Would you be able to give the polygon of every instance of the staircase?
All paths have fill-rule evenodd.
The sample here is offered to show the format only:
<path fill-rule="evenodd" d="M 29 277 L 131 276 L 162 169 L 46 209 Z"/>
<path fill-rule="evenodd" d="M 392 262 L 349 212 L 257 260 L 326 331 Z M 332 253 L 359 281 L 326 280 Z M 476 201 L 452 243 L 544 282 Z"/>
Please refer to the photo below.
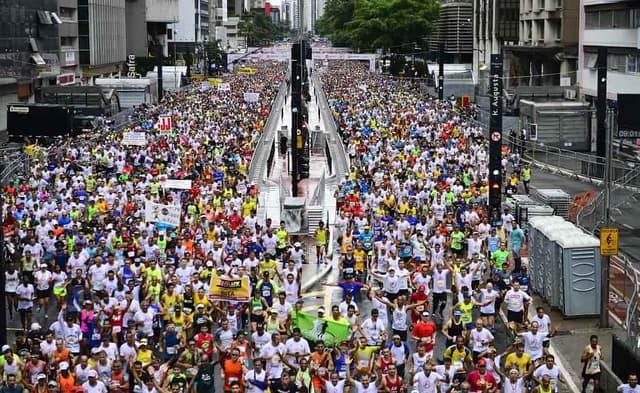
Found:
<path fill-rule="evenodd" d="M 307 212 L 308 234 L 314 234 L 319 225 L 318 226 L 319 221 L 323 220 L 323 206 L 307 206 Z"/>

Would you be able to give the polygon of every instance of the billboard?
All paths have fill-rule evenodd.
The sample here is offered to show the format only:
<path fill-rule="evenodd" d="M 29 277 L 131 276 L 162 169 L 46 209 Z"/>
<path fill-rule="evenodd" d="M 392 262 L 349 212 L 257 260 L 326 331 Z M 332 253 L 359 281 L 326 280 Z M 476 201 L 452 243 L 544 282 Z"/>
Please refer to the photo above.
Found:
<path fill-rule="evenodd" d="M 69 106 L 44 104 L 27 104 L 17 103 L 7 105 L 7 129 L 9 136 L 15 137 L 32 136 L 57 136 L 66 135 L 72 131 L 74 114 L 73 108 Z"/>

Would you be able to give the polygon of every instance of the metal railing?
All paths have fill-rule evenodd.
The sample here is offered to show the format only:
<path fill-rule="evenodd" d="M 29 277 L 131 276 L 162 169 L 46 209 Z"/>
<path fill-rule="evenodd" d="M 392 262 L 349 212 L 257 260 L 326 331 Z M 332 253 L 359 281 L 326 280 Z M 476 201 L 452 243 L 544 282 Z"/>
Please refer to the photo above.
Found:
<path fill-rule="evenodd" d="M 309 206 L 314 206 L 323 205 L 325 195 L 326 181 L 326 171 L 323 171 L 322 175 L 315 189 L 309 202 Z"/>
<path fill-rule="evenodd" d="M 524 141 L 504 135 L 503 139 L 509 150 L 521 152 L 522 158 L 541 167 L 546 170 L 581 176 L 587 179 L 599 182 L 603 181 L 605 172 L 605 160 L 592 154 L 567 150 L 530 141 Z M 615 159 L 611 162 L 612 168 L 612 180 L 614 184 L 629 187 L 640 187 L 640 163 Z"/>
<path fill-rule="evenodd" d="M 349 159 L 347 154 L 339 132 L 336 125 L 336 120 L 334 119 L 332 109 L 329 104 L 320 80 L 315 74 L 312 79 L 314 84 L 320 112 L 321 123 L 324 129 L 327 133 L 327 143 L 331 152 L 331 159 L 333 166 L 332 174 L 335 174 L 336 179 L 342 180 L 349 171 L 350 166 Z"/>
<path fill-rule="evenodd" d="M 271 110 L 263 128 L 263 132 L 257 142 L 249 165 L 248 174 L 248 178 L 250 182 L 257 183 L 263 180 L 262 177 L 266 174 L 263 173 L 264 165 L 267 161 L 272 147 L 269 141 L 275 141 L 276 129 L 282 106 L 287 95 L 287 83 L 283 80 L 276 97 L 271 106 Z"/>

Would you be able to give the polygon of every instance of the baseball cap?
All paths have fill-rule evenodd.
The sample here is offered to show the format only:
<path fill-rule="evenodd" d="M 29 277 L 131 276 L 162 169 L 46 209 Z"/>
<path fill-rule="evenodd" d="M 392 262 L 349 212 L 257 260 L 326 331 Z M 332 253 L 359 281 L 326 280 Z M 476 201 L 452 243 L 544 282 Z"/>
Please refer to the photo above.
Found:
<path fill-rule="evenodd" d="M 8 351 L 11 351 L 11 347 L 8 345 L 3 345 L 1 349 L 2 351 L 2 353 L 4 353 Z"/>
<path fill-rule="evenodd" d="M 61 362 L 59 366 L 59 368 L 61 371 L 66 370 L 70 369 L 69 368 L 69 363 L 67 362 Z"/>
<path fill-rule="evenodd" d="M 453 313 L 454 316 L 461 316 L 462 314 L 460 310 L 455 310 Z"/>
<path fill-rule="evenodd" d="M 45 374 L 43 373 L 41 373 L 37 375 L 37 380 L 45 379 L 47 378 Z"/>
<path fill-rule="evenodd" d="M 486 361 L 484 359 L 480 359 L 479 361 L 478 359 L 477 365 L 478 367 L 482 366 L 486 366 Z"/>
<path fill-rule="evenodd" d="M 430 315 L 428 311 L 423 311 L 421 315 L 424 316 L 428 316 Z"/>
<path fill-rule="evenodd" d="M 195 307 L 199 309 L 200 308 L 204 308 L 204 304 L 200 303 Z"/>
<path fill-rule="evenodd" d="M 426 288 L 425 285 L 419 285 L 418 287 L 418 291 L 423 292 L 421 291 L 425 291 Z"/>
<path fill-rule="evenodd" d="M 146 345 L 144 346 L 148 345 L 148 340 L 145 338 L 144 338 L 140 340 L 140 345 Z"/>
<path fill-rule="evenodd" d="M 295 242 L 294 245 L 294 247 L 301 247 L 301 243 L 299 242 Z"/>
<path fill-rule="evenodd" d="M 325 311 L 324 307 L 319 307 L 317 311 L 319 313 L 325 313 Z"/>
<path fill-rule="evenodd" d="M 90 378 L 97 378 L 98 374 L 97 374 L 96 370 L 93 370 L 93 369 L 89 371 L 88 376 Z"/>

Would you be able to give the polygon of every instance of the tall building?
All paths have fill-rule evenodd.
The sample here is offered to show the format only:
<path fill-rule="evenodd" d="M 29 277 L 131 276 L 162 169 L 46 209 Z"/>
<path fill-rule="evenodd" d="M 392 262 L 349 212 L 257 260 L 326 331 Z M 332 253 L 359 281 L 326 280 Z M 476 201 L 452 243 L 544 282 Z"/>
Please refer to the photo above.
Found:
<path fill-rule="evenodd" d="M 598 47 L 608 47 L 607 99 L 616 101 L 618 94 L 640 94 L 640 5 L 636 2 L 630 2 L 614 0 L 609 1 L 581 0 L 580 33 L 578 71 L 580 91 L 589 102 L 596 96 L 597 84 L 597 73 L 596 64 Z"/>
<path fill-rule="evenodd" d="M 467 1 L 453 1 L 446 2 L 441 5 L 439 18 L 435 23 L 432 35 L 429 44 L 429 50 L 433 53 L 439 52 L 440 45 L 444 43 L 444 55 L 446 63 L 471 63 L 473 56 L 473 44 L 472 23 L 473 5 L 471 0 Z"/>
<path fill-rule="evenodd" d="M 62 23 L 59 26 L 60 64 L 61 68 L 60 72 L 61 74 L 58 80 L 58 85 L 68 85 L 76 83 L 81 74 L 81 70 L 79 66 L 79 45 L 78 22 L 78 0 L 58 0 L 58 15 Z"/>
<path fill-rule="evenodd" d="M 92 84 L 92 79 L 97 77 L 108 76 L 120 73 L 122 65 L 126 58 L 127 52 L 126 47 L 125 0 L 103 0 L 99 1 L 85 0 L 77 0 L 79 61 L 81 68 L 81 77 L 84 84 Z"/>
<path fill-rule="evenodd" d="M 246 40 L 240 35 L 239 26 L 241 19 L 240 17 L 243 13 L 244 1 L 238 0 L 210 0 L 210 19 L 209 17 L 211 39 L 218 40 L 225 51 L 230 52 L 237 52 L 246 46 Z"/>
<path fill-rule="evenodd" d="M 0 108 L 4 108 L 10 102 L 33 100 L 33 95 L 40 86 L 55 85 L 57 77 L 60 73 L 60 47 L 58 29 L 62 21 L 58 14 L 57 0 L 23 0 L 19 1 L 5 0 L 0 0 L 0 57 Z M 2 109 L 0 113 L 0 130 L 6 128 L 6 111 Z"/>
<path fill-rule="evenodd" d="M 474 81 L 480 84 L 482 93 L 485 89 L 483 85 L 488 85 L 487 72 L 492 54 L 501 54 L 505 45 L 515 45 L 519 39 L 519 12 L 520 0 L 473 0 L 473 73 Z M 505 58 L 503 62 L 505 71 L 509 69 L 509 59 Z"/>
<path fill-rule="evenodd" d="M 571 86 L 576 84 L 576 71 L 578 55 L 578 34 L 579 0 L 522 0 L 520 6 L 519 39 L 517 45 L 510 45 L 505 48 L 511 59 L 511 66 L 508 72 L 505 87 L 526 86 Z"/>
<path fill-rule="evenodd" d="M 209 7 L 210 9 L 209 0 L 179 0 L 179 18 L 172 23 L 168 25 L 168 31 L 167 35 L 170 52 L 184 53 L 189 52 L 195 54 L 202 50 L 205 42 L 209 40 Z"/>
<path fill-rule="evenodd" d="M 126 0 L 125 6 L 126 16 L 126 41 L 127 55 L 132 54 L 136 56 L 143 57 L 155 56 L 159 46 L 164 56 L 168 56 L 167 30 L 167 26 L 172 23 L 178 21 L 180 15 L 178 6 L 179 0 Z"/>

